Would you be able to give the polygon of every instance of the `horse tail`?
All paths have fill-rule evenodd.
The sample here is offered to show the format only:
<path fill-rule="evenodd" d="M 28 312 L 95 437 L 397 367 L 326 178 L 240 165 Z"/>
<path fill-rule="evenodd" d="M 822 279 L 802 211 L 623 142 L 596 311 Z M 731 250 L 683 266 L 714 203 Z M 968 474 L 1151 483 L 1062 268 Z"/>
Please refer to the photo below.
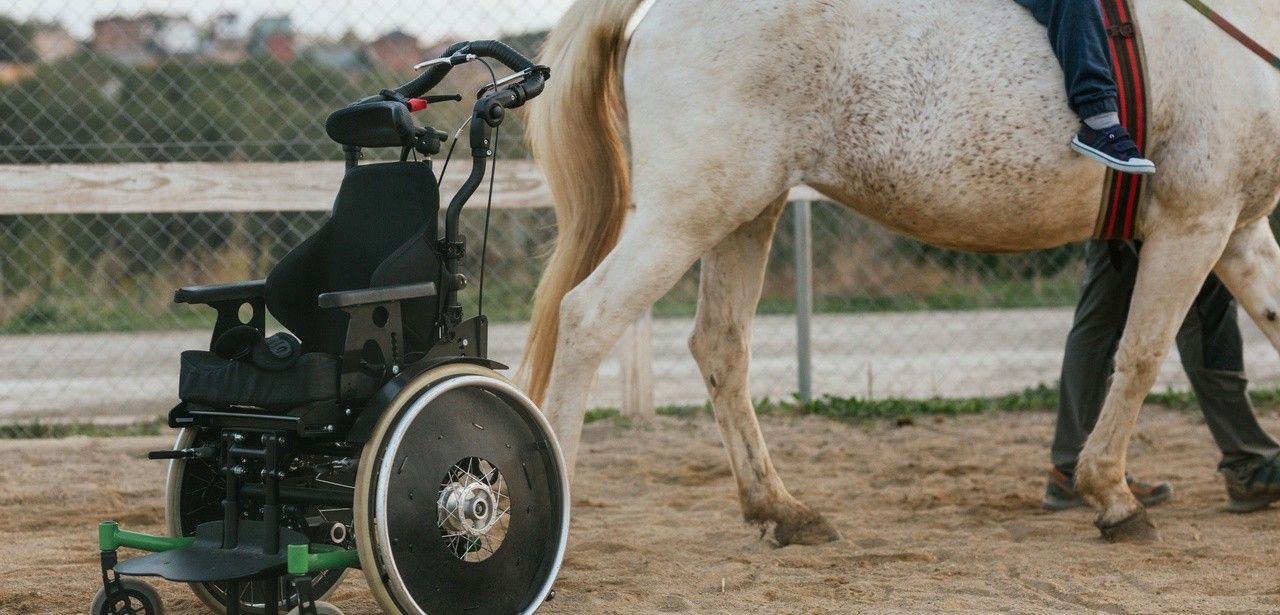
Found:
<path fill-rule="evenodd" d="M 558 237 L 535 294 L 529 334 L 518 376 L 536 404 L 543 400 L 556 353 L 561 299 L 597 267 L 617 242 L 629 203 L 630 183 L 627 155 L 623 139 L 623 108 L 620 64 L 626 47 L 625 30 L 631 16 L 643 0 L 577 0 L 549 35 L 540 62 L 552 67 L 553 75 L 542 95 L 531 103 L 525 131 L 534 156 L 545 176 L 555 207 Z"/>

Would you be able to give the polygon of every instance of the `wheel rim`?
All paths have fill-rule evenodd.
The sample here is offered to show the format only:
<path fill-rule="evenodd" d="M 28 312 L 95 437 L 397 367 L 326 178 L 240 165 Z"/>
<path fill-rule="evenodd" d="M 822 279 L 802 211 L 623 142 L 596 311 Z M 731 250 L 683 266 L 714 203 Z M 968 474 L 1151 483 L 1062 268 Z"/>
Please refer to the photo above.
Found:
<path fill-rule="evenodd" d="M 221 497 L 225 492 L 225 480 L 215 460 L 198 459 L 194 460 L 174 460 L 170 462 L 166 486 L 168 503 L 166 514 L 170 532 L 174 535 L 186 536 L 193 535 L 198 524 L 222 519 Z M 238 597 L 243 609 L 251 613 L 262 613 L 266 611 L 265 596 L 271 583 L 275 583 L 281 610 L 287 610 L 297 604 L 296 596 L 292 595 L 289 584 L 283 579 L 241 583 Z M 225 609 L 227 598 L 224 583 L 191 583 L 192 588 L 201 599 L 220 612 Z M 341 580 L 344 570 L 331 570 L 312 574 L 315 596 L 320 599 L 332 592 Z M 343 523 L 348 527 L 352 524 L 351 509 L 338 509 L 314 506 L 308 506 L 295 516 L 320 514 L 323 518 Z M 209 435 L 193 429 L 180 430 L 175 448 L 190 448 L 204 443 Z M 328 487 L 336 486 L 353 489 L 354 471 L 346 471 L 343 480 L 318 480 Z M 311 462 L 320 462 L 319 456 L 303 456 Z M 322 536 L 308 536 L 314 541 Z M 298 472 L 292 472 L 295 480 Z"/>
<path fill-rule="evenodd" d="M 563 557 L 569 522 L 568 486 L 559 449 L 544 417 L 518 389 L 498 378 L 469 373 L 435 383 L 402 408 L 370 446 L 380 443 L 367 500 L 372 514 L 358 514 L 357 527 L 364 521 L 371 530 L 378 569 L 370 578 L 381 581 L 398 611 L 419 614 L 468 611 L 530 613 L 547 597 Z M 509 588 L 495 593 L 494 587 Z"/>

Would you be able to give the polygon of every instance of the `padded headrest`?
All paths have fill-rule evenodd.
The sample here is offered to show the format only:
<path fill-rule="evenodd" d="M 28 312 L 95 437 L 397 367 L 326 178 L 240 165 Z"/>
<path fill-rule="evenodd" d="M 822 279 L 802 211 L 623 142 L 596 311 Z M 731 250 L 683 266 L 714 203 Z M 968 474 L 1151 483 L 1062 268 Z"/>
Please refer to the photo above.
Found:
<path fill-rule="evenodd" d="M 326 131 L 330 138 L 343 145 L 372 148 L 409 146 L 413 144 L 415 135 L 415 125 L 409 110 L 405 104 L 394 101 L 377 101 L 355 104 L 335 111 L 326 119 Z"/>

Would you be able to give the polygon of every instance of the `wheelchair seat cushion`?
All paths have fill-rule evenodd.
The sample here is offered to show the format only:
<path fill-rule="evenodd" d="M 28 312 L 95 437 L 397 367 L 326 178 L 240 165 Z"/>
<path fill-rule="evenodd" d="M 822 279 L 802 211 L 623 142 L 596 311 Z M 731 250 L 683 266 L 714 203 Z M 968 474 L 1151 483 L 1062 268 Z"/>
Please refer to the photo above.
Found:
<path fill-rule="evenodd" d="M 336 400 L 338 396 L 339 358 L 333 355 L 322 353 L 307 353 L 302 355 L 291 368 L 276 371 L 264 369 L 248 361 L 225 359 L 212 352 L 192 350 L 181 353 L 179 396 L 183 401 L 215 407 L 239 406 L 276 410 L 288 410 L 315 402 Z"/>

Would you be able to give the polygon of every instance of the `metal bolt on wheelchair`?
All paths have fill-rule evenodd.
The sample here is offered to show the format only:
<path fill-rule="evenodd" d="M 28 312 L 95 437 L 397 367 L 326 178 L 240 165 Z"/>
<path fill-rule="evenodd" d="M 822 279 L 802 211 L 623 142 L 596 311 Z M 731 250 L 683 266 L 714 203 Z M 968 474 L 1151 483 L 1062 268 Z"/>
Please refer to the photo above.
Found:
<path fill-rule="evenodd" d="M 361 569 L 378 604 L 390 614 L 530 613 L 548 598 L 563 558 L 570 516 L 567 477 L 557 442 L 546 420 L 527 397 L 494 370 L 505 367 L 487 358 L 487 322 L 483 314 L 464 320 L 458 294 L 468 283 L 458 266 L 467 248 L 459 232 L 460 211 L 481 184 L 494 151 L 493 135 L 507 111 L 540 94 L 550 71 L 496 40 L 455 43 L 411 82 L 353 103 L 329 115 L 325 130 L 345 151 L 347 169 L 330 215 L 321 228 L 286 255 L 263 280 L 181 288 L 175 302 L 211 306 L 217 314 L 209 349 L 182 352 L 178 405 L 169 412 L 169 425 L 180 430 L 174 449 L 151 452 L 148 457 L 167 460 L 166 515 L 170 536 L 156 536 L 123 530 L 114 521 L 100 524 L 102 588 L 91 604 L 91 615 L 156 615 L 163 610 L 159 596 L 139 576 L 186 582 L 209 608 L 219 614 L 339 613 L 324 601 L 348 568 Z M 444 210 L 444 232 L 439 232 L 439 187 L 431 161 L 451 135 L 416 125 L 410 113 L 460 96 L 428 96 L 454 65 L 494 58 L 515 72 L 479 91 L 469 122 L 471 174 Z M 399 161 L 360 165 L 362 148 L 398 148 Z M 268 337 L 265 332 L 268 312 L 288 330 Z M 129 559 L 117 557 L 121 547 L 153 552 Z"/>

